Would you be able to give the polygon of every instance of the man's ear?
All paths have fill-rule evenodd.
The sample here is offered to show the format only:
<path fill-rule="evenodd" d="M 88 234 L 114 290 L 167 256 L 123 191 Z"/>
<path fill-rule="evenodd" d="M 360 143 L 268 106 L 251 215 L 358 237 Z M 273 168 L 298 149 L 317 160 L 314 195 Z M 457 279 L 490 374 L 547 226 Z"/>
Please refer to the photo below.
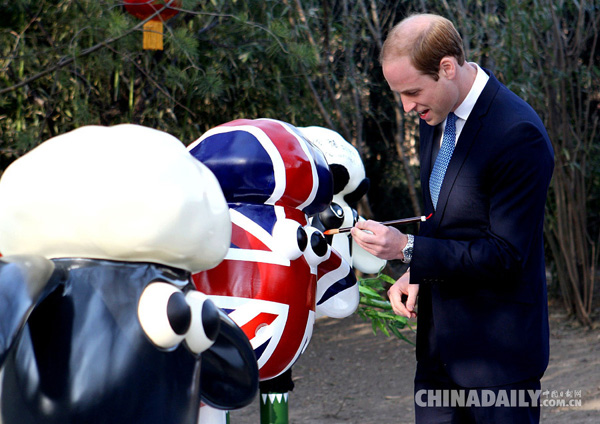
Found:
<path fill-rule="evenodd" d="M 441 59 L 440 64 L 440 75 L 448 79 L 452 79 L 455 77 L 457 64 L 455 58 L 448 56 L 446 56 Z"/>

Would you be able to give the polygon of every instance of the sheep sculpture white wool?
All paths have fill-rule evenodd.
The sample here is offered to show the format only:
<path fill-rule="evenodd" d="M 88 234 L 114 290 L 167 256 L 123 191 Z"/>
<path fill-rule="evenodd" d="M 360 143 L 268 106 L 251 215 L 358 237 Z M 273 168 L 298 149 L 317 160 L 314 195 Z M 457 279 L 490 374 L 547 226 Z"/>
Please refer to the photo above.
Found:
<path fill-rule="evenodd" d="M 209 169 L 189 155 L 181 141 L 165 132 L 137 125 L 125 124 L 112 127 L 86 126 L 48 140 L 13 163 L 2 175 L 0 187 L 0 251 L 3 255 L 36 254 L 47 258 L 78 257 L 144 262 L 157 262 L 194 272 L 214 267 L 223 259 L 229 247 L 231 236 L 231 225 L 227 204 L 217 180 Z"/>

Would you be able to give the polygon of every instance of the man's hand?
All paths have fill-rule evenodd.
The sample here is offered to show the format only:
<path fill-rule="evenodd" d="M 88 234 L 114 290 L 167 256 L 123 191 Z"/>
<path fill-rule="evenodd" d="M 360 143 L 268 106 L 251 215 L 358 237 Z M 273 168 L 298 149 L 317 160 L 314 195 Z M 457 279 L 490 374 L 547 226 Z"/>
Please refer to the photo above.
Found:
<path fill-rule="evenodd" d="M 415 311 L 415 307 L 419 289 L 419 284 L 409 284 L 410 277 L 410 273 L 407 272 L 399 278 L 396 282 L 388 291 L 388 296 L 394 312 L 395 314 L 409 318 L 416 318 L 417 314 Z M 405 304 L 402 301 L 402 295 L 407 295 L 408 297 Z"/>
<path fill-rule="evenodd" d="M 407 236 L 394 227 L 386 226 L 371 220 L 357 222 L 351 231 L 352 238 L 365 250 L 378 258 L 388 260 L 403 259 L 402 249 L 404 248 L 408 240 Z"/>

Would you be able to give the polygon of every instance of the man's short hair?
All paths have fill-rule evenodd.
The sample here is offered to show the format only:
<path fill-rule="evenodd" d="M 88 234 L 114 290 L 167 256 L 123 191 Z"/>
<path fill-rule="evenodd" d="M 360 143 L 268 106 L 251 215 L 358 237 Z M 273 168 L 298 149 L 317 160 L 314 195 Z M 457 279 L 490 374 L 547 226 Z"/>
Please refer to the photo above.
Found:
<path fill-rule="evenodd" d="M 383 45 L 380 57 L 380 62 L 404 56 L 409 56 L 414 67 L 423 74 L 431 76 L 435 80 L 439 79 L 440 62 L 442 58 L 448 56 L 455 57 L 461 67 L 465 61 L 465 56 L 462 39 L 452 22 L 445 18 L 437 15 L 423 14 L 409 16 L 396 25 L 391 30 Z M 429 17 L 430 21 L 427 27 L 416 33 L 407 34 L 403 29 L 406 22 L 417 17 Z"/>

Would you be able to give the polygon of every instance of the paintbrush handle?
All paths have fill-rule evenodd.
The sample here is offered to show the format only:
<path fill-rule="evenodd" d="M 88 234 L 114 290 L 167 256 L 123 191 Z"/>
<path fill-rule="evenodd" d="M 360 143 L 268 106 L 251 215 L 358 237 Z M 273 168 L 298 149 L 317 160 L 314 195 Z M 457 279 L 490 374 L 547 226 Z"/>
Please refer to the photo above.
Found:
<path fill-rule="evenodd" d="M 423 222 L 430 218 L 432 214 L 428 216 L 420 216 L 416 217 L 406 218 L 395 220 L 380 222 L 380 224 L 385 225 L 389 225 L 402 224 L 418 222 Z M 326 235 L 332 235 L 336 234 L 349 232 L 353 227 L 343 227 L 343 228 L 327 230 L 323 233 Z"/>
<path fill-rule="evenodd" d="M 382 222 L 380 223 L 383 225 L 391 225 L 409 223 L 425 221 L 427 217 L 423 216 L 406 218 L 401 219 Z"/>

